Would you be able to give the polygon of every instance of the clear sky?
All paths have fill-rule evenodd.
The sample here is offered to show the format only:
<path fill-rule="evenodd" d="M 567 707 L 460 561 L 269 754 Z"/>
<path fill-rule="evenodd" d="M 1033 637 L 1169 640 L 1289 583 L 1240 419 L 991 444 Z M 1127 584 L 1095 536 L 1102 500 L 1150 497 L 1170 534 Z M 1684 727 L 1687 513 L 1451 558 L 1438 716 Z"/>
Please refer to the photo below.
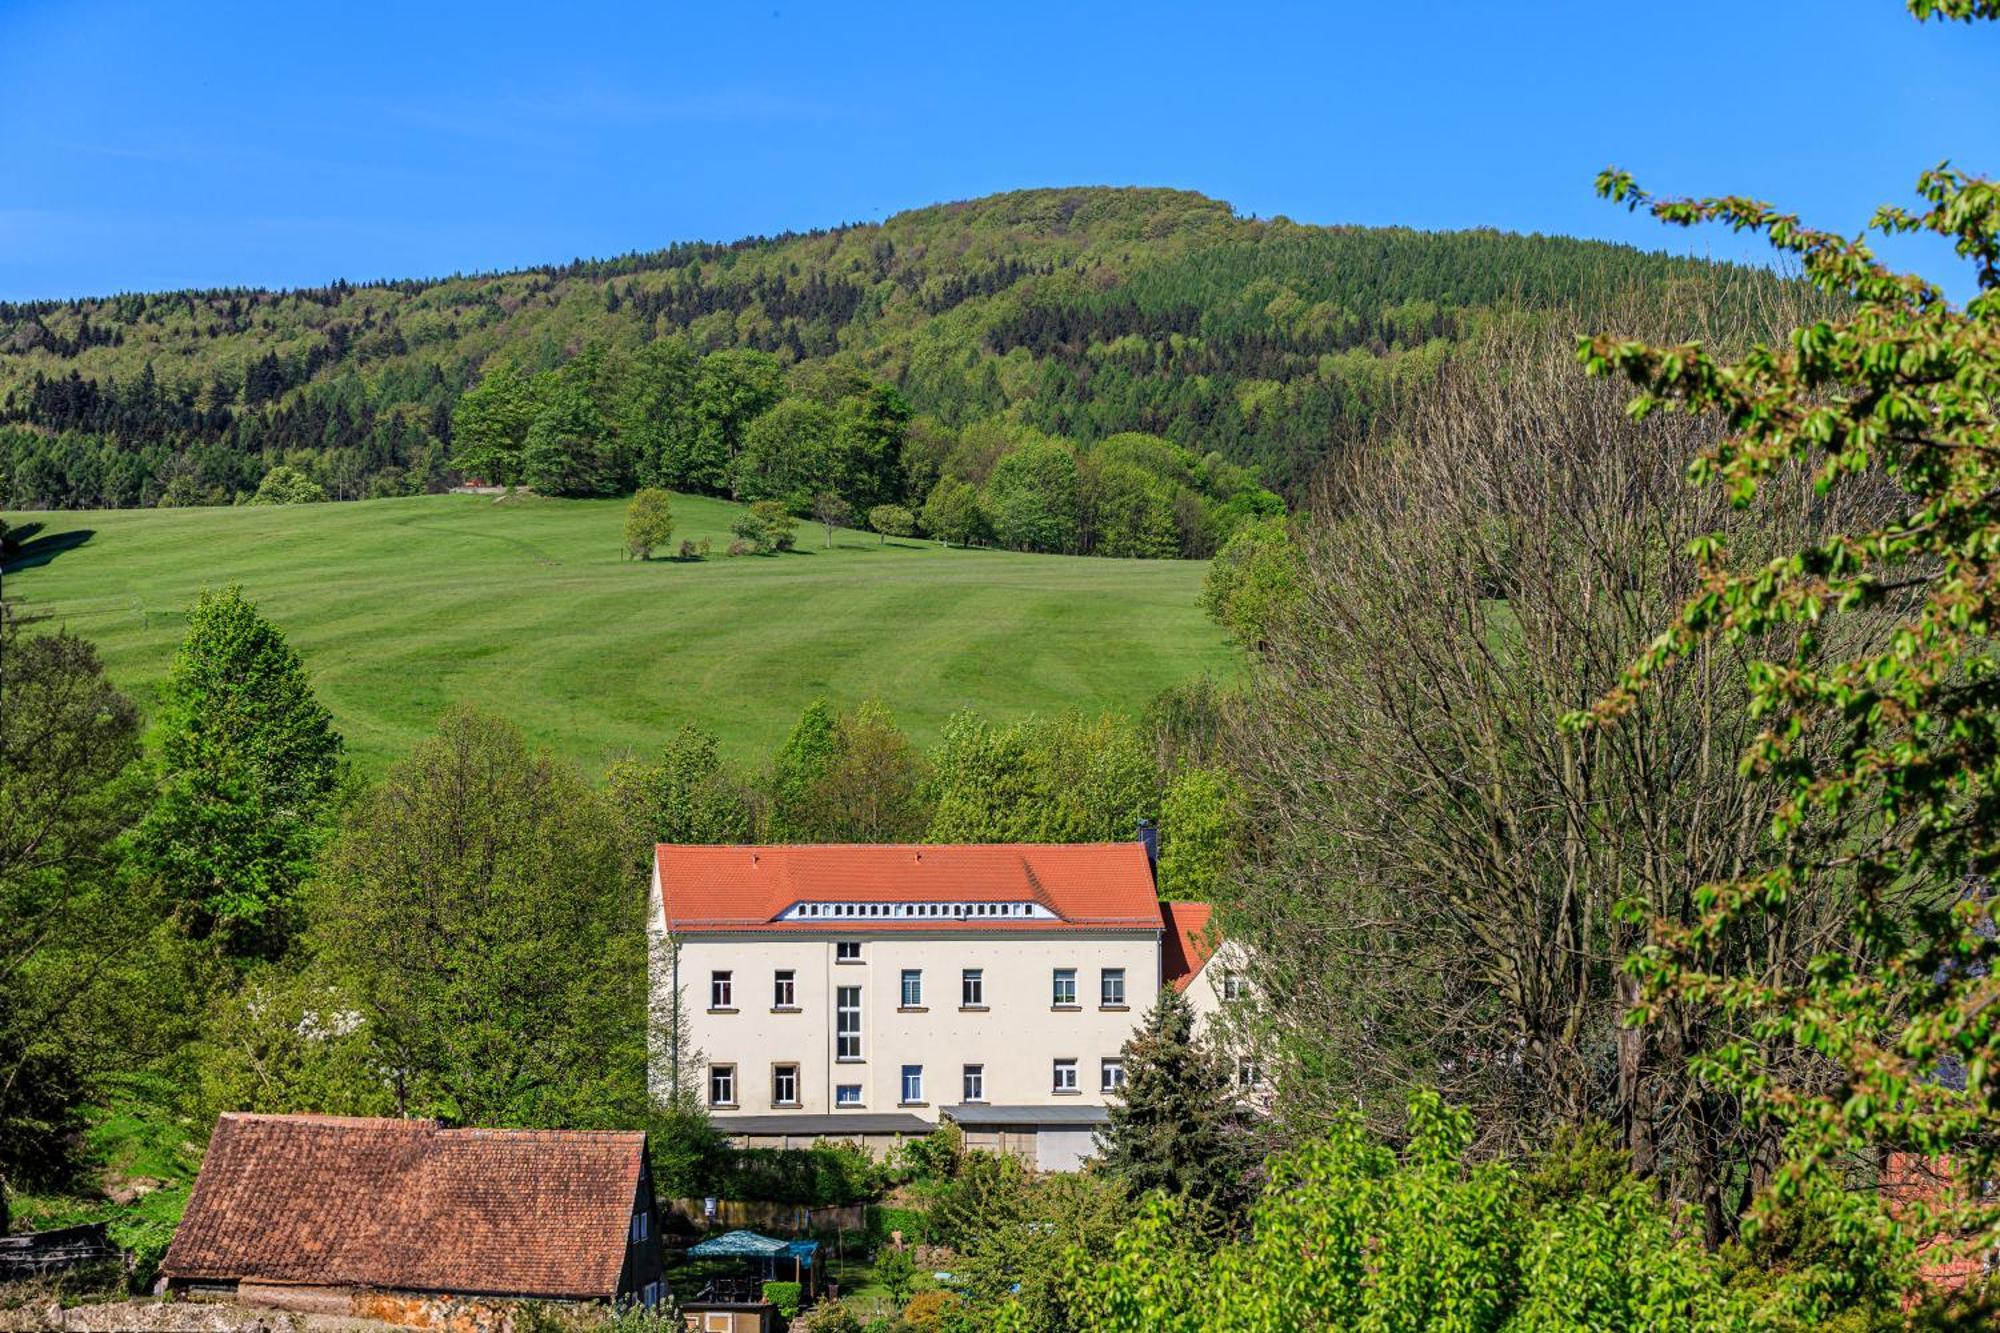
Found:
<path fill-rule="evenodd" d="M 1146 184 L 1197 189 L 1250 213 L 1308 221 L 1553 231 L 1736 256 L 1753 253 L 1723 233 L 1673 234 L 1593 199 L 1592 176 L 1614 162 L 1662 193 L 1749 191 L 1849 231 L 1938 159 L 2000 174 L 2000 26 L 1917 25 L 1895 0 L 1699 0 L 1560 3 L 1058 4 L 586 3 L 493 1 L 456 10 L 418 2 L 115 4 L 0 0 L 0 299 L 189 286 L 289 285 L 502 268 L 878 218 L 907 207 L 1033 185 Z M 1935 272 L 1947 267 L 1940 248 L 1902 252 Z"/>

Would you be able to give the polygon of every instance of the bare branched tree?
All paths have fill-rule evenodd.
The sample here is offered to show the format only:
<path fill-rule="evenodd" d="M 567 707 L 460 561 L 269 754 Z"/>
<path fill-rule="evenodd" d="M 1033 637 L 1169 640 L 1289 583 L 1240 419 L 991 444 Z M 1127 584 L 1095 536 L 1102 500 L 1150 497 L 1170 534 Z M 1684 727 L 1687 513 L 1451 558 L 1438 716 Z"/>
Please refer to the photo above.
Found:
<path fill-rule="evenodd" d="M 1736 772 L 1755 725 L 1744 714 L 1743 649 L 1717 645 L 1646 697 L 1631 726 L 1579 736 L 1558 729 L 1558 718 L 1593 701 L 1694 590 L 1684 547 L 1697 535 L 1727 533 L 1733 550 L 1797 550 L 1813 532 L 1857 523 L 1800 478 L 1785 478 L 1789 503 L 1753 517 L 1682 475 L 1713 425 L 1677 416 L 1628 421 L 1620 393 L 1584 379 L 1565 335 L 1534 331 L 1499 334 L 1449 366 L 1397 416 L 1394 434 L 1353 451 L 1326 479 L 1313 514 L 1300 524 L 1299 610 L 1259 655 L 1249 701 L 1232 729 L 1233 764 L 1248 785 L 1256 831 L 1231 925 L 1252 947 L 1265 1022 L 1292 1076 L 1284 1080 L 1287 1117 L 1300 1130 L 1354 1107 L 1392 1132 L 1409 1087 L 1428 1084 L 1475 1108 L 1489 1149 L 1516 1148 L 1564 1123 L 1613 1122 L 1640 1171 L 1704 1210 L 1711 1241 L 1726 1237 L 1777 1147 L 1687 1072 L 1687 1056 L 1719 1039 L 1691 1014 L 1640 1030 L 1621 1021 L 1637 993 L 1620 966 L 1655 918 L 1689 919 L 1702 884 L 1742 876 L 1761 854 L 1776 795 Z M 1739 940 L 1746 964 L 1792 970 L 1840 940 L 1831 906 L 1791 917 L 1781 935 Z"/>

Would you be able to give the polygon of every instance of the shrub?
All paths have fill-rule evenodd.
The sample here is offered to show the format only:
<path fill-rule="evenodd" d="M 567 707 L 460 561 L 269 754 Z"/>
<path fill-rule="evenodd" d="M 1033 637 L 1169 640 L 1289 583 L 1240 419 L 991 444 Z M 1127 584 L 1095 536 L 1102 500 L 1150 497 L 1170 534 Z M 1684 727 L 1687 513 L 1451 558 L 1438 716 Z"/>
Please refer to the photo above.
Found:
<path fill-rule="evenodd" d="M 726 551 L 727 556 L 744 556 L 758 553 L 759 548 L 755 543 L 742 539 L 738 539 L 731 542 Z"/>
<path fill-rule="evenodd" d="M 636 492 L 627 508 L 625 527 L 625 544 L 629 553 L 643 560 L 649 560 L 654 549 L 665 546 L 671 536 L 673 521 L 670 494 L 662 489 L 648 486 Z"/>
<path fill-rule="evenodd" d="M 884 1205 L 871 1205 L 866 1211 L 868 1229 L 871 1239 L 878 1244 L 886 1242 L 893 1234 L 900 1232 L 904 1243 L 910 1245 L 922 1243 L 928 1239 L 927 1230 L 928 1219 L 925 1213 L 916 1209 Z"/>
<path fill-rule="evenodd" d="M 707 1192 L 723 1197 L 819 1207 L 853 1204 L 880 1196 L 890 1185 L 889 1174 L 865 1150 L 851 1143 L 819 1143 L 808 1149 L 743 1149 L 730 1152 Z"/>
<path fill-rule="evenodd" d="M 841 1301 L 828 1298 L 803 1311 L 790 1321 L 790 1333 L 862 1333 L 862 1326 L 857 1316 Z"/>
<path fill-rule="evenodd" d="M 692 539 L 683 539 L 680 544 L 679 551 L 679 557 L 683 560 L 695 560 L 706 554 L 705 550 L 700 549 Z M 702 546 L 706 546 L 705 541 Z"/>
<path fill-rule="evenodd" d="M 915 530 L 915 516 L 907 507 L 893 504 L 872 506 L 867 515 L 870 527 L 881 535 L 884 545 L 888 536 L 909 537 Z"/>
<path fill-rule="evenodd" d="M 947 1317 L 955 1313 L 964 1303 L 963 1298 L 954 1292 L 941 1289 L 931 1289 L 918 1292 L 912 1296 L 903 1311 L 903 1321 L 919 1333 L 939 1333 L 945 1326 Z"/>
<path fill-rule="evenodd" d="M 795 1281 L 768 1281 L 762 1284 L 761 1293 L 765 1301 L 776 1306 L 783 1317 L 789 1320 L 800 1313 L 803 1292 L 802 1283 Z"/>
<path fill-rule="evenodd" d="M 914 1260 L 907 1248 L 891 1247 L 882 1252 L 876 1262 L 875 1277 L 898 1307 L 908 1301 L 916 1285 L 917 1275 Z"/>

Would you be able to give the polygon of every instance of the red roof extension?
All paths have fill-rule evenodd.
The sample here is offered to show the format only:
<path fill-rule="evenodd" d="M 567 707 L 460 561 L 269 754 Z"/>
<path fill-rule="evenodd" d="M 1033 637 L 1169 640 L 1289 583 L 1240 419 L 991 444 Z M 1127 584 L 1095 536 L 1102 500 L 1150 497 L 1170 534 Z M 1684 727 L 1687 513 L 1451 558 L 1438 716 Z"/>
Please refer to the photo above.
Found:
<path fill-rule="evenodd" d="M 1085 844 L 900 845 L 860 844 L 745 846 L 657 846 L 656 860 L 667 930 L 676 933 L 758 930 L 833 932 L 973 930 L 1029 933 L 1079 928 L 1159 929 L 1161 918 L 1146 852 L 1138 842 Z M 804 902 L 1038 902 L 1061 920 L 992 918 L 909 920 L 871 919 L 775 920 L 787 907 Z"/>
<path fill-rule="evenodd" d="M 616 1296 L 645 1152 L 642 1132 L 443 1129 L 431 1120 L 225 1113 L 218 1119 L 187 1210 L 161 1267 L 170 1278 L 229 1279 L 471 1294 L 607 1300 Z"/>
<path fill-rule="evenodd" d="M 1184 992 L 1212 956 L 1216 942 L 1209 929 L 1212 915 L 1212 906 L 1203 902 L 1161 902 L 1160 909 L 1165 928 L 1163 970 L 1165 980 L 1176 992 Z"/>

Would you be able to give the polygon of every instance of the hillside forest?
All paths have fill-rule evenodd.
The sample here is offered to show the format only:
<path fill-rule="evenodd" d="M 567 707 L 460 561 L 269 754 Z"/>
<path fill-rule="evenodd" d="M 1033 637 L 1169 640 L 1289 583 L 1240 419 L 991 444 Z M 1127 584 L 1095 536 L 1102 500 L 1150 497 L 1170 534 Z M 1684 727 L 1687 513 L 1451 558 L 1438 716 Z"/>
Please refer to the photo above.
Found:
<path fill-rule="evenodd" d="M 826 495 L 859 514 L 886 503 L 908 511 L 925 534 L 1019 549 L 1128 556 L 1206 556 L 1247 520 L 1301 498 L 1330 449 L 1366 433 L 1396 395 L 1494 324 L 1564 312 L 1565 332 L 1625 293 L 1699 288 L 1719 307 L 1754 308 L 1783 286 L 1766 272 L 1557 237 L 1310 226 L 1247 217 L 1199 194 L 1155 189 L 1026 190 L 901 214 L 884 222 L 504 273 L 290 291 L 190 291 L 0 306 L 0 502 L 16 510 L 280 502 L 425 493 L 468 479 L 562 495 L 615 495 L 643 486 L 787 504 L 803 518 Z"/>

